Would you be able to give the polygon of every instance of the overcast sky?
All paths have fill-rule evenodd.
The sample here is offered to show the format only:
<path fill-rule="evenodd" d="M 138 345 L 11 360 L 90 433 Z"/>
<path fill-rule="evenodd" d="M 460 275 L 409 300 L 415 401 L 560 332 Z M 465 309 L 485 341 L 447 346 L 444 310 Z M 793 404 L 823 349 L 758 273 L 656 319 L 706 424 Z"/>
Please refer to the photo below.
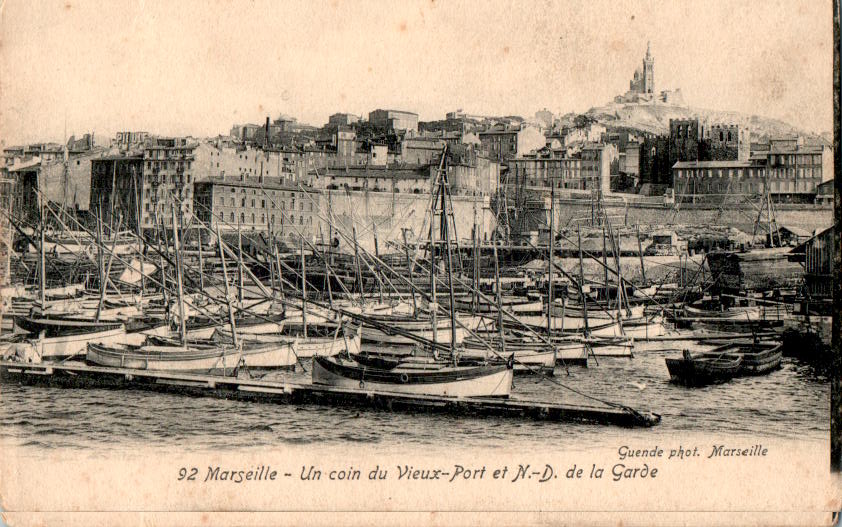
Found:
<path fill-rule="evenodd" d="M 318 126 L 331 114 L 340 111 L 362 114 L 379 107 L 419 112 L 421 120 L 443 119 L 446 112 L 461 108 L 470 113 L 530 116 L 545 107 L 555 112 L 585 111 L 624 92 L 651 39 L 657 90 L 681 87 L 688 105 L 776 117 L 811 131 L 832 130 L 832 10 L 830 0 L 709 2 L 531 1 L 449 1 L 400 2 L 349 0 L 322 2 L 170 1 L 6 0 L 2 4 L 0 59 L 0 136 L 5 144 L 63 138 L 65 118 L 69 135 L 93 130 L 109 136 L 119 129 L 164 134 L 214 135 L 228 132 L 233 123 L 256 122 L 284 113 Z"/>

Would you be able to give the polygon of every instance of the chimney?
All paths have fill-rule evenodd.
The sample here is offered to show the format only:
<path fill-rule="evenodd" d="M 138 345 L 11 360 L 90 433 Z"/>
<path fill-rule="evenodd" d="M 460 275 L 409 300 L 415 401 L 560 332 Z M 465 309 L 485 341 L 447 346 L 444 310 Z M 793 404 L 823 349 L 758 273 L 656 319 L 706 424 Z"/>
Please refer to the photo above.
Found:
<path fill-rule="evenodd" d="M 268 147 L 269 143 L 269 134 L 270 118 L 268 115 L 266 118 L 265 126 L 265 130 L 264 147 Z"/>

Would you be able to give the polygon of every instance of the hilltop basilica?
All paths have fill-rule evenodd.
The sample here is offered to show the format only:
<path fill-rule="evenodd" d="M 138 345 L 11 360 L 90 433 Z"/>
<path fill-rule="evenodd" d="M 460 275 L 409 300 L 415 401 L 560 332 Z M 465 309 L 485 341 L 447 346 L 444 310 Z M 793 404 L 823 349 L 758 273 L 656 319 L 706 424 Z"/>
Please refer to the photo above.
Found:
<path fill-rule="evenodd" d="M 656 95 L 654 84 L 654 59 L 651 54 L 651 45 L 647 42 L 647 47 L 646 54 L 642 62 L 642 67 L 638 67 L 629 83 L 629 90 L 623 95 L 615 97 L 615 103 L 636 103 L 651 102 L 676 105 L 682 105 L 684 104 L 680 89 L 672 90 L 665 90 Z"/>

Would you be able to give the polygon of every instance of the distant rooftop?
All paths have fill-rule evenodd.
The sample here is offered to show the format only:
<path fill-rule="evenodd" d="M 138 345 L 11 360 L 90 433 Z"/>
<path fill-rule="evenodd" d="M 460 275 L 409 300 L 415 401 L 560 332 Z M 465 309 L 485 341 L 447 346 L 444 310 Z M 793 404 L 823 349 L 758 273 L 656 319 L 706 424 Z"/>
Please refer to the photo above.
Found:
<path fill-rule="evenodd" d="M 762 160 L 730 160 L 728 161 L 680 161 L 675 163 L 672 168 L 679 168 L 677 169 L 688 168 L 740 168 L 766 165 Z"/>

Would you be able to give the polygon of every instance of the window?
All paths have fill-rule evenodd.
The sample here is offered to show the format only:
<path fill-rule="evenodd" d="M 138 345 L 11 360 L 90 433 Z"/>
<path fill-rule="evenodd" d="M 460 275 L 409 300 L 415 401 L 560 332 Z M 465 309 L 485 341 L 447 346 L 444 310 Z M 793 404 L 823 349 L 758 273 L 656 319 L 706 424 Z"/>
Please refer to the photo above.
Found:
<path fill-rule="evenodd" d="M 230 217 L 229 221 L 233 223 L 234 221 L 234 213 L 232 212 L 230 213 Z"/>
<path fill-rule="evenodd" d="M 255 199 L 252 199 L 251 202 L 251 207 L 254 208 L 255 206 Z"/>
<path fill-rule="evenodd" d="M 245 198 L 241 198 L 241 207 L 245 207 Z"/>
<path fill-rule="evenodd" d="M 261 208 L 265 208 L 266 206 L 266 202 L 265 200 L 261 200 Z"/>
<path fill-rule="evenodd" d="M 240 218 L 240 223 L 245 223 L 245 213 L 242 213 L 241 211 Z"/>
<path fill-rule="evenodd" d="M 230 198 L 230 206 L 233 207 L 235 206 L 235 198 L 231 197 L 233 198 Z"/>

